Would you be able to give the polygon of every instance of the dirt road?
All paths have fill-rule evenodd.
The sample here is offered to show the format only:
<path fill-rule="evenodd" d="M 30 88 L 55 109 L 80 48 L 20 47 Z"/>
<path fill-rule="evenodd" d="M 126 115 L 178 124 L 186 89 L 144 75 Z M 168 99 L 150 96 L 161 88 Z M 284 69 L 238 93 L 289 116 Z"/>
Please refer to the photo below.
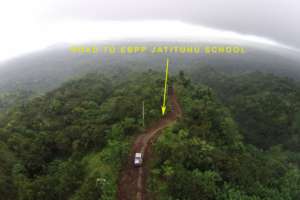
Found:
<path fill-rule="evenodd" d="M 146 180 L 148 172 L 146 171 L 148 170 L 145 164 L 150 158 L 150 153 L 149 149 L 151 145 L 151 141 L 157 137 L 160 131 L 172 123 L 176 121 L 177 118 L 181 117 L 182 112 L 176 97 L 176 96 L 173 90 L 169 96 L 172 107 L 172 111 L 166 115 L 159 121 L 149 128 L 142 134 L 137 137 L 131 150 L 130 156 L 128 160 L 127 166 L 122 170 L 118 185 L 118 200 L 146 200 Z M 144 164 L 138 168 L 133 166 L 134 152 L 141 152 L 144 156 Z"/>

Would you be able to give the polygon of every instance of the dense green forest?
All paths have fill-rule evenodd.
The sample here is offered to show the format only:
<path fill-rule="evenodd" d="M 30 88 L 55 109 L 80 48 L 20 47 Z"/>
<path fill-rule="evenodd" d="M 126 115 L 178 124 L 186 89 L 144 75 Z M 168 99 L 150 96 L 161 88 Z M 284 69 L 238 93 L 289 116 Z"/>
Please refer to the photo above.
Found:
<path fill-rule="evenodd" d="M 274 145 L 281 144 L 287 149 L 300 152 L 299 128 L 300 124 L 300 83 L 288 78 L 277 77 L 271 74 L 265 74 L 260 72 L 256 72 L 248 74 L 243 74 L 236 76 L 231 76 L 227 74 L 219 72 L 210 67 L 206 67 L 195 73 L 193 79 L 197 82 L 207 85 L 212 88 L 224 105 L 229 108 L 235 119 L 240 125 L 247 142 L 255 145 L 260 148 L 267 149 Z"/>
<path fill-rule="evenodd" d="M 215 200 L 298 200 L 300 196 L 300 89 L 299 84 L 289 79 L 262 73 L 225 74 L 210 67 L 204 67 L 193 71 L 177 73 L 171 76 L 177 96 L 184 112 L 183 117 L 175 124 L 165 130 L 154 145 L 152 158 L 149 165 L 151 172 L 148 181 L 148 190 L 151 198 L 161 200 L 197 200 L 202 199 Z M 81 200 L 116 199 L 117 181 L 121 167 L 127 158 L 130 146 L 135 136 L 140 133 L 149 125 L 161 117 L 160 109 L 163 86 L 163 74 L 151 70 L 133 73 L 129 71 L 104 72 L 94 72 L 67 82 L 58 88 L 43 95 L 36 95 L 30 92 L 23 92 L 12 95 L 2 95 L 0 99 L 0 107 L 3 111 L 0 116 L 0 199 L 11 200 L 67 200 Z M 146 127 L 142 127 L 142 101 L 145 101 Z"/>
<path fill-rule="evenodd" d="M 203 84 L 192 84 L 182 72 L 176 87 L 178 95 L 184 111 L 184 118 L 173 126 L 164 131 L 155 145 L 154 152 L 154 159 L 151 164 L 151 177 L 147 185 L 153 199 L 184 199 L 193 200 L 206 199 L 229 200 L 258 200 L 262 199 L 277 200 L 298 200 L 300 196 L 300 172 L 299 167 L 300 159 L 299 142 L 300 136 L 299 105 L 300 99 L 299 88 L 292 80 L 259 73 L 246 74 L 233 77 L 218 73 L 211 68 L 201 69 L 201 75 L 194 73 L 195 81 Z"/>
<path fill-rule="evenodd" d="M 1 113 L 5 112 L 11 108 L 12 107 L 16 107 L 14 106 L 19 105 L 25 103 L 33 97 L 35 96 L 35 92 L 34 92 L 30 90 L 17 90 L 13 92 L 6 92 L 0 93 L 0 111 Z"/>
<path fill-rule="evenodd" d="M 97 73 L 89 74 L 82 78 L 68 82 L 61 87 L 42 96 L 34 98 L 33 100 L 13 108 L 3 116 L 0 125 L 0 189 L 1 199 L 44 200 L 63 199 L 85 200 L 94 199 L 114 199 L 118 175 L 121 165 L 127 157 L 130 142 L 132 137 L 143 130 L 142 123 L 142 101 L 145 101 L 146 119 L 146 125 L 160 117 L 160 109 L 155 109 L 160 102 L 162 80 L 160 74 L 150 72 L 143 74 L 125 74 L 107 76 Z"/>

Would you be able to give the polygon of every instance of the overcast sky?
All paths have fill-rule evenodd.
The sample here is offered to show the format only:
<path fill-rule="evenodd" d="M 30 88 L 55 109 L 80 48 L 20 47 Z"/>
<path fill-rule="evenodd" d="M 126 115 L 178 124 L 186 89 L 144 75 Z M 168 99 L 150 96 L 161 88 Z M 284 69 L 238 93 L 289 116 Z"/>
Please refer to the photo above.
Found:
<path fill-rule="evenodd" d="M 237 37 L 274 44 L 278 43 L 300 49 L 300 0 L 294 0 L 172 0 L 49 0 L 9 0 L 0 2 L 0 23 L 1 27 L 0 34 L 0 61 L 28 52 L 61 42 L 82 42 L 90 40 L 113 39 L 126 35 L 136 36 L 150 33 L 167 37 L 172 33 L 174 37 L 178 37 L 182 34 L 193 37 L 197 34 L 215 35 L 220 34 L 226 35 L 224 39 Z"/>

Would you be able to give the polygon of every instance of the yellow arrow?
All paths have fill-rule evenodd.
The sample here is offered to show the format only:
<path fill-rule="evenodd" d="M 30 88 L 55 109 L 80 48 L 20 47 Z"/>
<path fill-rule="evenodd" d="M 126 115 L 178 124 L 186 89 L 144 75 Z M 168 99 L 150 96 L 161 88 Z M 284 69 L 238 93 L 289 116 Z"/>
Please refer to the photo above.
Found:
<path fill-rule="evenodd" d="M 167 57 L 166 68 L 165 79 L 164 90 L 163 105 L 161 107 L 162 111 L 162 115 L 164 115 L 166 110 L 166 102 L 167 88 L 168 74 L 169 60 Z"/>

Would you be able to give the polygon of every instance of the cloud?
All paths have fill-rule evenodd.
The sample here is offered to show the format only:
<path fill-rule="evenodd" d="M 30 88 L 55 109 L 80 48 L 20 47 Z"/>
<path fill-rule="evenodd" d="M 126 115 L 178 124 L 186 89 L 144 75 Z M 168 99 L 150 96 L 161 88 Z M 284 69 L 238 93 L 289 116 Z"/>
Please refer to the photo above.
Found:
<path fill-rule="evenodd" d="M 129 40 L 133 42 L 146 40 L 159 41 L 199 42 L 204 42 L 230 44 L 242 44 L 260 46 L 273 46 L 283 48 L 294 49 L 294 48 L 266 38 L 253 35 L 245 35 L 230 31 L 214 29 L 198 25 L 189 24 L 179 21 L 157 20 L 145 20 L 143 21 L 102 21 L 98 22 L 86 21 L 64 21 L 46 26 L 41 26 L 37 29 L 35 25 L 23 27 L 16 27 L 15 34 L 10 34 L 5 37 L 14 37 L 14 43 L 12 43 L 4 37 L 2 37 L 2 50 L 11 50 L 2 52 L 0 59 L 5 59 L 16 55 L 41 49 L 60 43 L 78 44 L 88 42 L 98 42 L 118 40 Z"/>
<path fill-rule="evenodd" d="M 63 0 L 29 0 L 25 1 L 11 0 L 1 2 L 0 9 L 0 23 L 1 29 L 0 46 L 0 60 L 5 60 L 29 52 L 45 48 L 60 42 L 64 43 L 69 41 L 75 43 L 93 40 L 100 41 L 114 39 L 138 39 L 149 38 L 171 40 L 197 40 L 235 42 L 243 42 L 272 45 L 289 48 L 300 46 L 298 19 L 300 18 L 300 4 L 298 0 L 254 0 L 250 1 L 230 0 L 226 1 L 214 0 L 207 1 L 191 0 L 179 0 L 175 2 L 170 0 L 153 0 L 149 1 L 143 0 Z"/>

